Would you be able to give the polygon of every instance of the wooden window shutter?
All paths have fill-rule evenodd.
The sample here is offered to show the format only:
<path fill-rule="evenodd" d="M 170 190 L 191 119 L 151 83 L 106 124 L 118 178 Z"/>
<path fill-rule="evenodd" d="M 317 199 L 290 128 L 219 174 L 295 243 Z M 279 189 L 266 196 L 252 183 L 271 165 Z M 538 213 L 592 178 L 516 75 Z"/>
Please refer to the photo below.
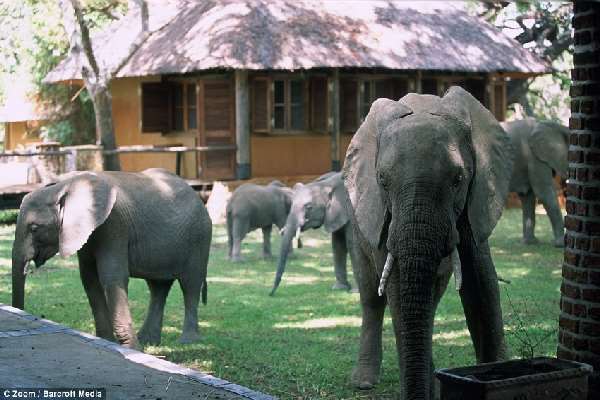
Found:
<path fill-rule="evenodd" d="M 340 79 L 340 128 L 342 132 L 355 132 L 358 127 L 358 83 L 356 80 L 346 79 Z"/>
<path fill-rule="evenodd" d="M 327 124 L 328 120 L 327 116 L 328 112 L 328 96 L 327 77 L 313 77 L 310 81 L 310 91 L 311 113 L 311 127 L 314 131 L 323 132 L 327 132 Z"/>
<path fill-rule="evenodd" d="M 141 83 L 142 95 L 142 133 L 157 132 L 165 133 L 169 131 L 170 125 L 170 89 L 168 84 L 161 82 L 154 82 L 150 83 Z"/>
<path fill-rule="evenodd" d="M 253 80 L 252 93 L 252 123 L 253 131 L 258 132 L 270 132 L 270 124 L 269 93 L 269 82 L 268 78 L 256 78 Z"/>

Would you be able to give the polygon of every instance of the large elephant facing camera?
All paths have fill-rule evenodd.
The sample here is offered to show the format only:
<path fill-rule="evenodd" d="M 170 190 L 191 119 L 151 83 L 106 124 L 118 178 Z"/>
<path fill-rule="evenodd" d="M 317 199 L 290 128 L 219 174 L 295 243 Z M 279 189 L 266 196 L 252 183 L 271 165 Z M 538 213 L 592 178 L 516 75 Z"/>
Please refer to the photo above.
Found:
<path fill-rule="evenodd" d="M 515 153 L 510 186 L 510 191 L 518 193 L 522 203 L 523 227 L 523 243 L 528 244 L 534 244 L 538 242 L 534 235 L 535 225 L 535 207 L 537 198 L 541 201 L 551 222 L 554 238 L 554 246 L 561 247 L 564 243 L 564 227 L 563 216 L 557 200 L 557 195 L 554 185 L 553 172 L 566 179 L 568 167 L 568 128 L 551 121 L 537 121 L 531 117 L 526 119 L 507 122 L 501 124 L 511 139 Z"/>
<path fill-rule="evenodd" d="M 185 313 L 181 342 L 191 342 L 198 338 L 197 308 L 200 297 L 206 303 L 206 275 L 212 231 L 212 223 L 201 200 L 185 181 L 175 175 L 160 169 L 150 169 L 139 173 L 113 172 L 77 173 L 27 195 L 23 200 L 18 217 L 12 254 L 12 301 L 14 307 L 24 309 L 25 271 L 31 259 L 38 268 L 56 254 L 67 256 L 77 253 L 81 279 L 93 313 L 97 335 L 130 347 L 137 347 L 138 339 L 133 331 L 132 321 L 128 304 L 128 281 L 130 276 L 145 279 L 150 289 L 151 298 L 146 319 L 139 333 L 140 342 L 158 344 L 160 340 L 165 301 L 174 280 L 178 280 L 183 292 Z"/>
<path fill-rule="evenodd" d="M 347 189 L 354 230 L 354 248 L 363 316 L 358 361 L 352 376 L 353 384 L 360 388 L 371 388 L 378 380 L 382 357 L 382 324 L 386 303 L 390 306 L 400 367 L 400 399 L 430 399 L 433 391 L 432 333 L 435 311 L 452 272 L 451 253 L 456 247 L 460 256 L 462 282 L 459 291 L 478 362 L 496 361 L 506 355 L 498 283 L 487 240 L 501 214 L 509 186 L 510 144 L 507 135 L 492 115 L 469 92 L 453 86 L 442 98 L 430 95 L 409 94 L 398 101 L 379 99 L 372 106 L 366 119 L 353 138 L 347 153 L 344 168 L 344 181 Z"/>
<path fill-rule="evenodd" d="M 352 241 L 352 230 L 347 210 L 344 204 L 344 199 L 347 195 L 342 180 L 341 173 L 328 173 L 307 184 L 298 183 L 293 187 L 292 204 L 284 227 L 276 275 L 270 296 L 273 296 L 281 281 L 292 246 L 293 238 L 303 231 L 310 229 L 317 229 L 324 225 L 326 231 L 332 234 L 332 244 L 334 260 L 334 268 L 336 281 L 333 288 L 347 290 L 352 288 L 348 281 L 346 265 L 347 257 Z M 353 258 L 350 251 L 351 263 Z"/>

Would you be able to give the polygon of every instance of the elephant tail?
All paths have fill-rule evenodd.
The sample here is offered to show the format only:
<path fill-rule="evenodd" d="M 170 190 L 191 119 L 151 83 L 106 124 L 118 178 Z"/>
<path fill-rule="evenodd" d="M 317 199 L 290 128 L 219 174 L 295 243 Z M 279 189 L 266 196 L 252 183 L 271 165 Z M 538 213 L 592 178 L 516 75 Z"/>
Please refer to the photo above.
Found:
<path fill-rule="evenodd" d="M 207 282 L 206 277 L 203 282 L 201 296 L 202 302 L 205 306 L 207 303 Z"/>

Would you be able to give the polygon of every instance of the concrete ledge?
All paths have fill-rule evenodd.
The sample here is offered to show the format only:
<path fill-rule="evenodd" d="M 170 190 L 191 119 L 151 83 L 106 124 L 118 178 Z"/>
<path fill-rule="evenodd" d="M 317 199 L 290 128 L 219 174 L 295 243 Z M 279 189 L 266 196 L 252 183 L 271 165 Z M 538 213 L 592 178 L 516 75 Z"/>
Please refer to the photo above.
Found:
<path fill-rule="evenodd" d="M 132 367 L 126 364 L 133 363 L 149 368 L 164 379 L 164 373 L 178 375 L 189 379 L 180 384 L 190 386 L 192 381 L 213 389 L 209 392 L 201 386 L 193 387 L 194 393 L 198 392 L 207 393 L 207 397 L 214 394 L 212 390 L 222 391 L 230 394 L 223 397 L 213 397 L 230 399 L 241 398 L 260 400 L 270 400 L 276 398 L 265 394 L 189 368 L 184 367 L 142 352 L 124 347 L 120 345 L 92 335 L 69 328 L 52 321 L 38 318 L 23 311 L 0 303 L 0 341 L 14 342 L 16 338 L 29 341 L 27 345 L 34 351 L 35 347 L 44 348 L 43 342 L 68 342 L 69 337 L 76 339 L 76 346 L 85 346 L 95 350 L 92 357 L 101 363 L 104 356 L 110 358 L 107 362 L 117 363 L 123 370 L 123 375 L 115 371 L 121 378 L 129 373 L 133 377 Z M 32 353 L 30 360 L 20 349 L 22 358 L 19 362 L 25 363 L 40 355 Z M 15 382 L 32 382 L 29 377 L 15 377 Z M 51 380 L 45 375 L 38 383 L 41 387 Z M 3 378 L 0 373 L 0 386 L 6 385 L 10 376 Z M 110 354 L 120 356 L 124 362 L 120 362 L 111 358 Z M 147 376 L 153 372 L 143 373 L 144 382 Z M 30 346 L 32 340 L 41 345 Z M 68 352 L 69 345 L 61 351 Z M 114 391 L 119 389 L 110 389 Z"/>

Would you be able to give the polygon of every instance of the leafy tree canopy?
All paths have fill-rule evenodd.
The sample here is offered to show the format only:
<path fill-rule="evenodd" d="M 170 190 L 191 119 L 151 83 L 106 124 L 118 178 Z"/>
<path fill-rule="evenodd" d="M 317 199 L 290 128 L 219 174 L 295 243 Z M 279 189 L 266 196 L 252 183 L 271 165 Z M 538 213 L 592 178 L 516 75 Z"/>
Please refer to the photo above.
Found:
<path fill-rule="evenodd" d="M 571 34 L 572 2 L 564 2 L 533 0 L 512 2 L 503 1 L 471 2 L 471 9 L 479 15 L 503 30 L 530 51 L 548 62 L 552 68 L 552 74 L 532 79 L 513 79 L 507 85 L 507 101 L 509 105 L 513 104 L 513 108 L 522 109 L 522 113 L 540 118 L 551 119 L 567 123 L 569 115 L 569 104 L 570 70 L 572 66 L 573 39 Z M 521 107 L 514 107 L 515 102 Z"/>
<path fill-rule="evenodd" d="M 53 120 L 42 130 L 42 135 L 50 139 L 59 141 L 65 144 L 78 144 L 94 142 L 95 130 L 94 114 L 89 96 L 85 90 L 79 92 L 80 87 L 72 87 L 65 85 L 49 85 L 42 82 L 43 78 L 67 55 L 69 44 L 62 23 L 62 16 L 57 0 L 9 0 L 0 2 L 0 104 L 7 90 L 16 87 L 33 95 L 39 96 L 36 100 L 55 111 Z M 127 0 L 83 0 L 86 23 L 92 32 L 119 18 L 127 11 Z"/>

